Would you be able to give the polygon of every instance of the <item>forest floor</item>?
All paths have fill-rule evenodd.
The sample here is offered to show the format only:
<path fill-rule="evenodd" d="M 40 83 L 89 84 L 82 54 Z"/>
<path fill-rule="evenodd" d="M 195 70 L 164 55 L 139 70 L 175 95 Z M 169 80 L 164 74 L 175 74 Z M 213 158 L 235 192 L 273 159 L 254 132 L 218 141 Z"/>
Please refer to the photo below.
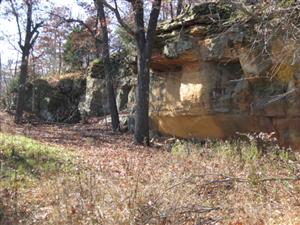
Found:
<path fill-rule="evenodd" d="M 31 123 L 15 125 L 11 116 L 0 112 L 0 224 L 125 224 L 230 224 L 234 225 L 251 224 L 300 224 L 300 154 L 286 151 L 272 151 L 262 155 L 253 143 L 221 142 L 202 143 L 191 141 L 157 138 L 150 147 L 134 145 L 131 133 L 111 133 L 109 125 L 104 118 L 92 119 L 87 124 L 51 124 Z"/>

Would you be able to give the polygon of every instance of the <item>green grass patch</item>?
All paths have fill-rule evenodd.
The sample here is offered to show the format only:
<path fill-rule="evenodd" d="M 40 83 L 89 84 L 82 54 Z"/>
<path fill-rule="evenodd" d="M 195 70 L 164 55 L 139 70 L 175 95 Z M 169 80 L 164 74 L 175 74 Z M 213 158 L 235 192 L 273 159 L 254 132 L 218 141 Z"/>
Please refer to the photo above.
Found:
<path fill-rule="evenodd" d="M 72 171 L 73 165 L 73 157 L 70 151 L 61 148 L 50 146 L 48 145 L 23 136 L 0 133 L 0 186 L 7 188 L 17 185 L 21 187 L 31 186 L 43 178 L 49 178 L 59 173 Z"/>

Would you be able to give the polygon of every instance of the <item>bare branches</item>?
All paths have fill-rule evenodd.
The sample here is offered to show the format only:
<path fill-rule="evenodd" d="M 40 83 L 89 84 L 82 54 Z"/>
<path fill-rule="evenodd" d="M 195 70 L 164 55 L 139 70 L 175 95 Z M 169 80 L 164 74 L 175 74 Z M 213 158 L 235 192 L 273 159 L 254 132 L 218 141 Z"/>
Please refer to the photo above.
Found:
<path fill-rule="evenodd" d="M 101 1 L 104 5 L 106 7 L 114 13 L 119 23 L 131 36 L 135 36 L 135 32 L 128 26 L 122 18 L 119 11 L 118 7 L 117 2 L 118 1 L 114 0 L 114 5 L 115 5 L 114 7 L 108 3 L 107 2 L 106 0 L 98 0 L 96 1 Z"/>
<path fill-rule="evenodd" d="M 176 15 L 177 16 L 179 16 L 181 13 L 183 9 L 183 0 L 178 0 L 177 4 Z"/>
<path fill-rule="evenodd" d="M 31 32 L 31 36 L 30 40 L 31 38 L 30 45 L 30 49 L 32 49 L 39 35 L 39 33 L 38 29 L 43 26 L 44 22 L 45 21 L 40 21 L 42 22 L 37 23 L 33 28 Z"/>
<path fill-rule="evenodd" d="M 39 28 L 43 26 L 44 22 L 45 21 L 40 21 L 42 22 L 37 23 L 33 26 L 32 33 L 33 33 L 37 32 Z"/>
<path fill-rule="evenodd" d="M 87 24 L 82 20 L 78 19 L 70 18 L 66 18 L 60 15 L 56 14 L 52 12 L 49 14 L 58 18 L 62 21 L 60 24 L 65 23 L 77 23 L 86 28 L 90 34 L 94 37 L 95 35 L 95 31 Z"/>
<path fill-rule="evenodd" d="M 39 35 L 39 31 L 37 31 L 33 34 L 35 34 L 32 39 L 30 43 L 30 49 L 32 49 Z"/>
<path fill-rule="evenodd" d="M 160 12 L 161 4 L 161 0 L 156 0 L 153 2 L 152 9 L 150 15 L 150 17 L 148 25 L 148 30 L 146 39 L 148 44 L 148 49 L 152 49 L 153 44 L 154 40 L 155 32 L 156 34 L 157 20 Z M 150 52 L 147 53 L 150 54 Z"/>
<path fill-rule="evenodd" d="M 26 2 L 26 6 L 27 10 L 26 15 L 26 25 L 25 36 L 25 40 L 23 40 L 22 33 L 22 31 L 20 19 L 20 13 L 17 8 L 16 2 L 13 0 L 9 0 L 9 4 L 11 9 L 11 12 L 16 20 L 18 33 L 18 43 L 19 47 L 23 52 L 25 48 L 32 49 L 33 46 L 37 39 L 39 34 L 38 29 L 43 26 L 44 22 L 44 21 L 39 22 L 35 24 L 33 23 L 32 16 L 32 11 L 33 3 L 29 2 Z"/>
<path fill-rule="evenodd" d="M 15 7 L 15 2 L 14 4 L 13 0 L 9 0 L 10 5 L 12 10 L 12 12 L 16 20 L 18 32 L 19 39 L 18 43 L 21 48 L 22 45 L 22 33 L 20 25 L 19 13 L 17 11 Z"/>

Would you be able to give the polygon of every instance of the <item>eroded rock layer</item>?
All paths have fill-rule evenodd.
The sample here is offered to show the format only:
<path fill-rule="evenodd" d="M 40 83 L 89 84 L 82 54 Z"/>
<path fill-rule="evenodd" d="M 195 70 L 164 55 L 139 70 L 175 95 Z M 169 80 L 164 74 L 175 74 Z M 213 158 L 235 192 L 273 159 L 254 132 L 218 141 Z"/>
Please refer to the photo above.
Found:
<path fill-rule="evenodd" d="M 300 150 L 300 94 L 299 90 L 300 66 L 299 60 L 294 53 L 297 49 L 295 43 L 283 41 L 280 35 L 272 38 L 268 44 L 268 54 L 264 54 L 264 46 L 254 46 L 252 38 L 254 31 L 255 24 L 249 22 L 224 25 L 231 18 L 225 6 L 220 6 L 215 3 L 208 3 L 200 5 L 184 20 L 180 18 L 160 24 L 156 44 L 156 48 L 153 54 L 151 67 L 153 71 L 151 87 L 150 113 L 153 127 L 161 133 L 179 137 L 189 138 L 193 137 L 204 138 L 224 138 L 232 136 L 239 132 L 245 133 L 250 132 L 276 132 L 281 143 Z M 217 15 L 214 11 L 218 12 L 218 20 L 213 18 Z M 223 21 L 221 26 L 219 21 Z"/>
<path fill-rule="evenodd" d="M 101 116 L 109 114 L 109 110 L 107 90 L 103 62 L 96 60 L 90 65 L 88 73 L 86 77 L 86 87 L 85 92 L 79 104 L 79 110 L 82 117 L 86 117 Z M 119 111 L 131 111 L 133 107 L 135 99 L 135 93 L 136 79 L 134 75 L 133 67 L 131 62 L 126 61 L 122 55 L 118 55 L 113 57 L 111 68 L 113 69 L 111 71 L 114 82 L 115 91 L 117 106 Z"/>

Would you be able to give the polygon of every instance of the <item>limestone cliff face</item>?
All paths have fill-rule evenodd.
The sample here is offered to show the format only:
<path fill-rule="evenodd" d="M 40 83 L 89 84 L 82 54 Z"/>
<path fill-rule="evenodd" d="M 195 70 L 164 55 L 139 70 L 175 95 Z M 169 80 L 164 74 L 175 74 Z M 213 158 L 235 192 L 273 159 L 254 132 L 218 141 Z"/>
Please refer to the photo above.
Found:
<path fill-rule="evenodd" d="M 101 116 L 109 114 L 109 110 L 108 99 L 103 63 L 98 60 L 96 60 L 90 65 L 88 73 L 86 77 L 86 87 L 84 95 L 79 104 L 79 110 L 82 117 L 86 117 Z M 124 57 L 118 55 L 113 58 L 112 63 L 112 72 L 114 80 L 115 92 L 117 102 L 117 106 L 120 111 L 127 110 L 129 111 L 133 108 L 135 96 L 135 92 L 136 80 L 132 66 L 129 62 L 125 62 Z"/>
<path fill-rule="evenodd" d="M 232 136 L 239 132 L 276 132 L 282 144 L 300 149 L 300 94 L 299 89 L 300 67 L 300 61 L 295 55 L 296 46 L 293 42 L 286 44 L 279 35 L 271 41 L 268 47 L 269 54 L 263 54 L 262 48 L 251 45 L 251 30 L 253 25 L 245 23 L 243 25 L 233 24 L 229 26 L 220 26 L 220 22 L 212 22 L 215 15 L 213 11 L 218 11 L 219 20 L 225 21 L 230 19 L 226 7 L 211 3 L 199 6 L 187 17 L 164 23 L 159 26 L 156 48 L 153 54 L 151 67 L 153 71 L 151 88 L 150 113 L 153 127 L 161 133 L 179 137 L 218 138 L 224 138 Z"/>

